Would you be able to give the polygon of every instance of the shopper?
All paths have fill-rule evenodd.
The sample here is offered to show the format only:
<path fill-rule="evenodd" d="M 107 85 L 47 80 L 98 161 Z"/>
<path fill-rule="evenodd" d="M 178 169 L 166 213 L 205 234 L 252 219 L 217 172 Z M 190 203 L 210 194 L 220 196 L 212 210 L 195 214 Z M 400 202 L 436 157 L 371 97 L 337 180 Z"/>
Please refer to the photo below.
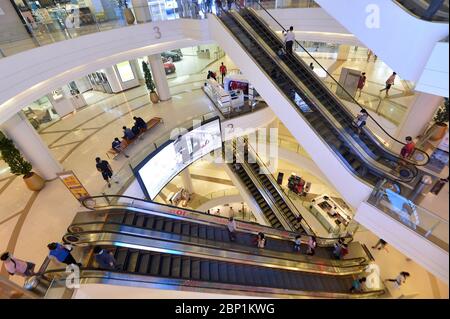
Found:
<path fill-rule="evenodd" d="M 353 123 L 353 124 L 358 130 L 358 134 L 362 133 L 361 132 L 361 130 L 366 124 L 366 122 L 369 116 L 368 112 L 364 109 L 362 109 L 358 115 L 356 117 Z"/>
<path fill-rule="evenodd" d="M 3 264 L 7 272 L 12 276 L 17 275 L 23 277 L 29 277 L 35 275 L 34 268 L 35 268 L 35 264 L 33 263 L 24 261 L 14 257 L 11 253 L 7 252 L 5 252 L 0 256 L 0 260 L 3 261 Z"/>
<path fill-rule="evenodd" d="M 233 2 L 235 1 L 233 0 L 227 0 L 227 6 L 228 10 L 231 10 Z"/>
<path fill-rule="evenodd" d="M 293 26 L 290 26 L 289 30 L 284 34 L 284 39 L 286 50 L 286 51 L 288 54 L 292 54 L 293 50 L 293 46 L 295 39 L 295 35 L 293 31 L 294 30 Z"/>
<path fill-rule="evenodd" d="M 405 159 L 409 158 L 413 153 L 415 149 L 415 144 L 413 141 L 411 136 L 407 136 L 405 139 L 406 141 L 406 145 L 403 146 L 400 153 L 401 157 Z"/>
<path fill-rule="evenodd" d="M 125 126 L 123 126 L 123 134 L 124 132 L 123 138 L 129 141 L 133 140 L 135 136 L 135 135 L 132 130 L 128 128 Z"/>
<path fill-rule="evenodd" d="M 227 68 L 222 61 L 220 68 L 219 69 L 221 75 L 222 83 L 223 85 L 224 81 L 224 77 L 226 76 L 227 72 Z"/>
<path fill-rule="evenodd" d="M 307 255 L 311 255 L 311 256 L 315 254 L 315 250 L 317 245 L 316 237 L 311 235 L 308 241 Z"/>
<path fill-rule="evenodd" d="M 314 70 L 314 66 L 312 62 L 311 62 L 309 66 L 310 69 L 313 70 Z"/>
<path fill-rule="evenodd" d="M 130 158 L 129 157 L 124 151 L 122 146 L 122 142 L 120 141 L 118 137 L 115 137 L 112 143 L 112 149 L 114 149 L 118 154 L 123 153 L 126 158 Z"/>
<path fill-rule="evenodd" d="M 397 288 L 398 288 L 403 284 L 405 283 L 407 278 L 411 276 L 410 275 L 408 272 L 403 271 L 394 279 L 387 279 L 384 281 L 394 282 Z"/>
<path fill-rule="evenodd" d="M 96 246 L 93 251 L 94 255 L 94 258 L 100 269 L 116 269 L 120 268 L 116 265 L 116 261 L 112 253 L 98 246 Z"/>
<path fill-rule="evenodd" d="M 232 206 L 230 206 L 229 211 L 229 217 L 234 217 L 235 216 L 235 212 Z"/>
<path fill-rule="evenodd" d="M 364 88 L 366 81 L 367 77 L 366 79 L 366 74 L 364 71 L 360 76 L 358 81 L 357 88 L 357 93 L 359 89 L 359 97 L 361 97 L 362 91 L 363 87 Z"/>
<path fill-rule="evenodd" d="M 111 187 L 110 179 L 111 181 L 113 174 L 113 173 L 112 169 L 109 163 L 105 160 L 101 160 L 100 156 L 95 159 L 96 163 L 96 167 L 99 172 L 101 172 L 103 178 L 107 183 L 109 188 L 110 187 Z M 118 183 L 117 181 L 114 183 Z"/>
<path fill-rule="evenodd" d="M 394 85 L 395 80 L 396 76 L 396 72 L 393 72 L 391 76 L 387 79 L 385 84 L 386 84 L 385 88 L 380 90 L 380 94 L 382 91 L 386 91 L 386 97 L 390 96 L 389 95 L 389 91 L 392 85 Z"/>
<path fill-rule="evenodd" d="M 377 249 L 379 250 L 384 249 L 387 244 L 387 242 L 380 238 L 377 243 L 373 246 L 372 245 L 372 249 Z"/>
<path fill-rule="evenodd" d="M 264 233 L 260 232 L 259 232 L 257 236 L 257 247 L 260 248 L 265 248 L 266 243 L 266 239 Z"/>
<path fill-rule="evenodd" d="M 365 288 L 366 278 L 367 277 L 363 277 L 359 279 L 355 279 L 352 283 L 352 287 L 350 288 L 350 292 L 354 292 L 359 293 L 363 292 Z"/>
<path fill-rule="evenodd" d="M 301 237 L 302 236 L 298 235 L 295 237 L 294 246 L 294 251 L 300 251 L 301 245 Z"/>
<path fill-rule="evenodd" d="M 81 263 L 77 263 L 75 259 L 71 254 L 72 247 L 69 245 L 65 245 L 58 243 L 53 243 L 55 242 L 48 244 L 47 246 L 49 250 L 50 251 L 48 256 L 49 258 L 68 265 L 73 265 L 73 264 L 78 266 L 81 267 L 82 265 Z"/>
<path fill-rule="evenodd" d="M 372 52 L 369 48 L 368 50 L 367 57 L 367 62 L 371 61 L 370 60 L 371 55 L 372 57 Z"/>
<path fill-rule="evenodd" d="M 234 217 L 230 217 L 227 224 L 227 227 L 229 234 L 230 241 L 234 241 L 236 240 L 236 236 L 237 226 L 236 222 L 234 219 Z"/>
<path fill-rule="evenodd" d="M 135 125 L 141 129 L 141 130 L 145 131 L 147 128 L 147 123 L 140 117 L 138 117 L 134 116 L 133 118 L 135 122 Z"/>
<path fill-rule="evenodd" d="M 220 15 L 223 9 L 222 5 L 222 1 L 220 0 L 215 0 L 216 8 L 216 14 L 219 15 Z"/>
<path fill-rule="evenodd" d="M 141 131 L 139 127 L 135 124 L 134 124 L 131 129 L 131 130 L 135 137 L 137 137 L 140 133 Z"/>
<path fill-rule="evenodd" d="M 277 52 L 277 54 L 280 58 L 284 56 L 285 56 L 286 52 L 285 53 L 284 47 L 280 46 Z"/>

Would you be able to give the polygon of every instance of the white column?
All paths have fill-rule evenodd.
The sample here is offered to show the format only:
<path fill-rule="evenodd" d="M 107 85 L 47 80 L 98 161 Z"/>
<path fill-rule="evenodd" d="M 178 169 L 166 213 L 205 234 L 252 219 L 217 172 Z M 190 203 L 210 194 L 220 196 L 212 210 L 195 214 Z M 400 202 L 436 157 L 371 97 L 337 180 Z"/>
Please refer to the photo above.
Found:
<path fill-rule="evenodd" d="M 348 59 L 349 54 L 350 50 L 350 46 L 348 45 L 340 45 L 338 51 L 337 60 L 340 61 L 344 61 Z"/>
<path fill-rule="evenodd" d="M 443 101 L 443 97 L 421 92 L 416 92 L 413 100 L 407 112 L 397 130 L 396 138 L 403 141 L 406 136 L 410 136 L 414 138 L 424 133 L 424 131 L 432 120 L 434 114 Z"/>
<path fill-rule="evenodd" d="M 190 194 L 194 193 L 194 189 L 192 179 L 190 174 L 189 167 L 187 167 L 182 171 L 180 172 L 180 176 L 182 180 L 183 188 L 189 192 Z"/>
<path fill-rule="evenodd" d="M 150 65 L 157 92 L 161 101 L 169 100 L 171 98 L 170 91 L 162 60 L 160 54 L 156 54 L 148 56 L 148 60 Z"/>
<path fill-rule="evenodd" d="M 144 23 L 152 21 L 150 11 L 147 0 L 134 0 L 130 1 L 132 2 L 133 9 L 137 23 Z"/>
<path fill-rule="evenodd" d="M 26 160 L 32 164 L 33 170 L 46 180 L 50 180 L 56 178 L 56 173 L 61 172 L 62 168 L 61 164 L 54 158 L 44 141 L 40 137 L 23 113 L 19 112 L 1 125 L 1 129 L 7 136 L 7 137 L 13 141 L 15 145 L 20 151 Z"/>

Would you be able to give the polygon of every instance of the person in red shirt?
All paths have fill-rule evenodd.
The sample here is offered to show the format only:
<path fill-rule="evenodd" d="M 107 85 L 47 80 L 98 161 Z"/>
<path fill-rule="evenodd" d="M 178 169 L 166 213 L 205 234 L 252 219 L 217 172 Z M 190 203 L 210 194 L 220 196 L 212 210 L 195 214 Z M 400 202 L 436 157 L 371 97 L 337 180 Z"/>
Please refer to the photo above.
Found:
<path fill-rule="evenodd" d="M 402 147 L 401 152 L 400 154 L 402 158 L 408 158 L 411 156 L 415 149 L 415 144 L 413 141 L 411 136 L 407 136 L 405 139 L 407 143 L 406 144 L 406 145 Z"/>
<path fill-rule="evenodd" d="M 222 85 L 224 82 L 224 77 L 225 77 L 227 73 L 227 69 L 223 62 L 222 62 L 220 67 L 219 70 L 220 73 L 222 78 Z"/>
<path fill-rule="evenodd" d="M 365 86 L 366 80 L 366 74 L 364 71 L 360 76 L 357 87 L 357 92 L 359 89 L 359 97 L 361 97 L 363 87 Z"/>

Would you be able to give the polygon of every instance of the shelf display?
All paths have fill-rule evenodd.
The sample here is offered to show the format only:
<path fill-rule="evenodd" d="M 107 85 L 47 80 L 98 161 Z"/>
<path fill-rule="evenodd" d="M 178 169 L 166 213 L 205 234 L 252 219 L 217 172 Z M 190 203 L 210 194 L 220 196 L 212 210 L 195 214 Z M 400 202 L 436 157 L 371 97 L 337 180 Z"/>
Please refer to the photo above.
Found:
<path fill-rule="evenodd" d="M 346 227 L 349 225 L 352 219 L 352 215 L 349 213 L 333 200 L 330 196 L 324 194 L 313 199 L 309 207 L 310 211 L 315 215 L 318 220 L 327 231 L 331 233 L 339 234 L 344 232 Z"/>

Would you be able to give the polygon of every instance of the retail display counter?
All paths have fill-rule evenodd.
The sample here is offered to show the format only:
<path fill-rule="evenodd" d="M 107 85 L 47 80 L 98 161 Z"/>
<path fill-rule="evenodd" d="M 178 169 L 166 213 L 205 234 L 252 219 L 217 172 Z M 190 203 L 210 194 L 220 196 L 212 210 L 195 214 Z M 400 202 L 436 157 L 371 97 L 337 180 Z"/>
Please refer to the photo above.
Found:
<path fill-rule="evenodd" d="M 335 233 L 336 234 L 341 233 L 344 229 L 349 224 L 353 217 L 344 209 L 337 204 L 332 198 L 325 194 L 317 197 L 312 200 L 310 206 L 310 210 L 316 217 L 322 225 L 326 229 L 331 233 Z"/>

